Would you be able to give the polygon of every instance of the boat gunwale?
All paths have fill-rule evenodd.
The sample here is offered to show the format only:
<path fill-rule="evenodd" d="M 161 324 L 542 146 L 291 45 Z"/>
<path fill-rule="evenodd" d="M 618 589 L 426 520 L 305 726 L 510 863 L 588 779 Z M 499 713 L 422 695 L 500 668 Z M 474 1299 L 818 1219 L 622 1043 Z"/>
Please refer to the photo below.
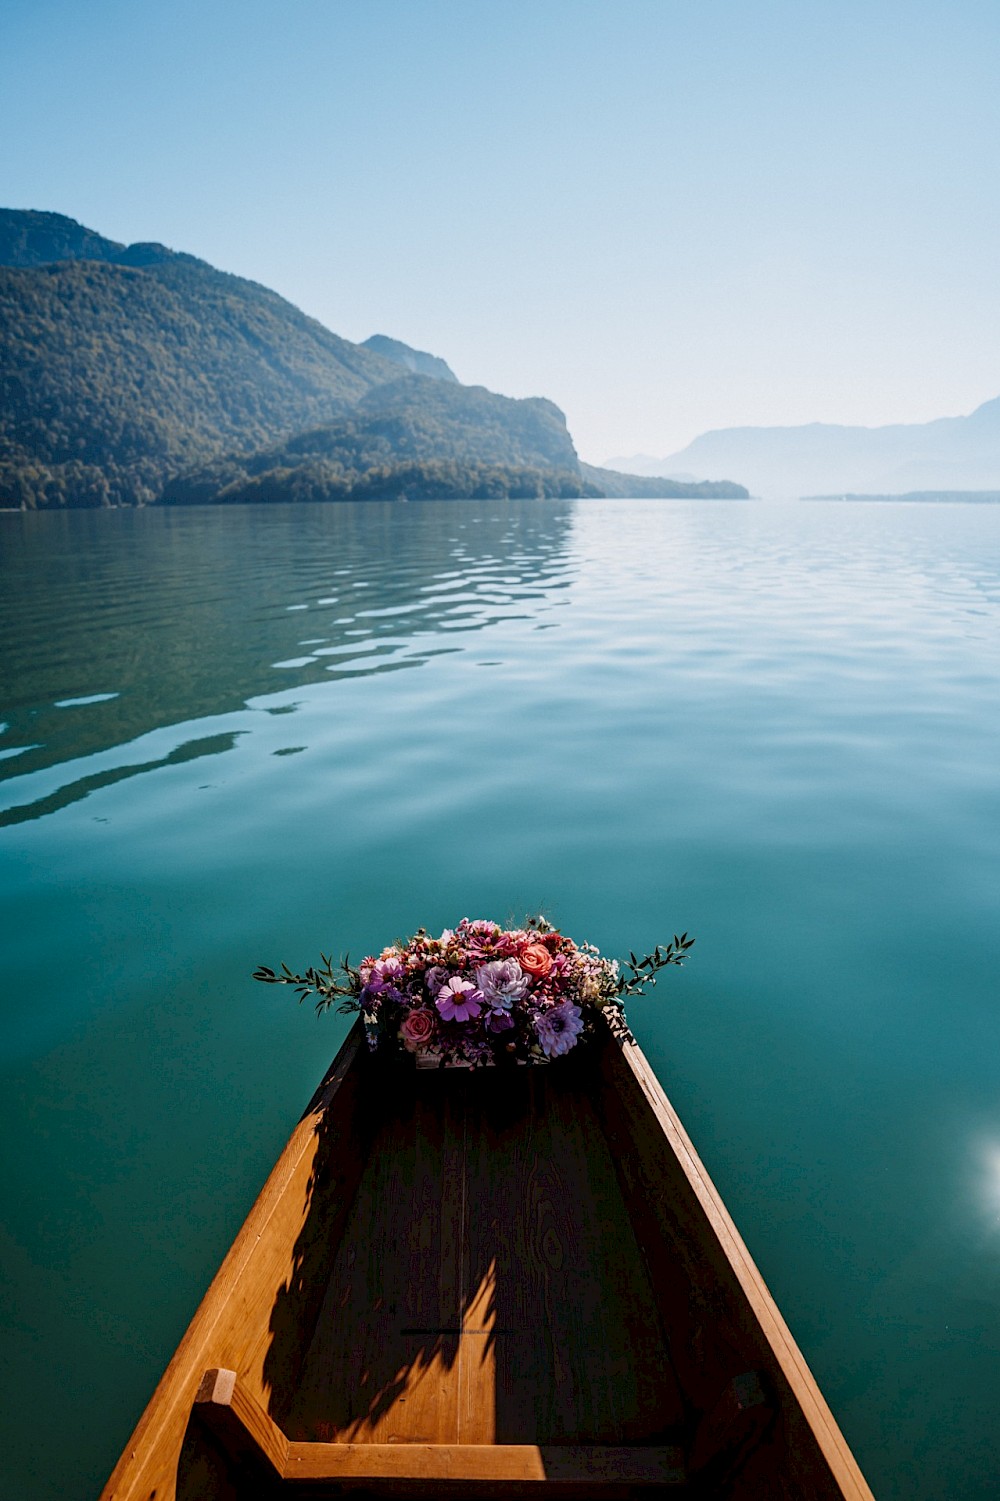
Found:
<path fill-rule="evenodd" d="M 653 1115 L 745 1297 L 748 1306 L 830 1468 L 832 1476 L 848 1501 L 874 1501 L 874 1496 L 806 1360 L 724 1202 L 681 1121 L 641 1048 L 634 1042 L 624 1042 L 619 1054 Z"/>
<path fill-rule="evenodd" d="M 267 1178 L 239 1231 L 198 1305 L 174 1353 L 147 1404 L 98 1501 L 114 1501 L 130 1494 L 132 1464 L 141 1461 L 142 1450 L 152 1448 L 179 1408 L 189 1413 L 205 1370 L 217 1363 L 208 1357 L 196 1358 L 198 1341 L 207 1346 L 255 1252 L 305 1156 L 316 1148 L 317 1128 L 364 1051 L 364 1031 L 359 1021 L 351 1028 Z M 213 1316 L 211 1311 L 223 1287 L 226 1292 Z"/>

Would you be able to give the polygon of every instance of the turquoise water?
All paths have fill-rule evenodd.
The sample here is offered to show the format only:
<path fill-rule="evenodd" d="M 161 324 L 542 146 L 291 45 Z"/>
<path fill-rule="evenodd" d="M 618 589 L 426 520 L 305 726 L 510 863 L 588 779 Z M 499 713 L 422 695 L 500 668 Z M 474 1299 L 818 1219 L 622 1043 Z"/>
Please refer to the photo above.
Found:
<path fill-rule="evenodd" d="M 1000 887 L 1000 507 L 584 501 L 0 516 L 0 909 L 3 913 L 0 1126 L 4 1147 L 4 1496 L 26 1501 L 96 1493 L 345 1026 L 248 979 L 257 962 L 307 964 L 323 949 L 359 954 L 419 925 L 544 910 L 568 932 L 620 955 L 689 928 L 699 939 L 689 964 L 632 1009 L 634 1027 L 730 1207 L 881 1501 L 977 1501 L 998 1493 L 993 1383 L 1000 1346 L 1000 1066 L 996 938 Z"/>

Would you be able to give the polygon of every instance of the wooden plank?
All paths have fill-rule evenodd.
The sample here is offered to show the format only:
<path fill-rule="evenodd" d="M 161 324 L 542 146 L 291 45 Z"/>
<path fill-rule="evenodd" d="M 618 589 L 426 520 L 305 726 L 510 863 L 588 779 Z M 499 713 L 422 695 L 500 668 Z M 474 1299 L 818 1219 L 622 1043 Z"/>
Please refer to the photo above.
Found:
<path fill-rule="evenodd" d="M 799 1349 L 697 1153 L 641 1050 L 632 1044 L 621 1047 L 610 1038 L 600 1056 L 604 1084 L 599 1094 L 600 1109 L 624 1192 L 652 1271 L 661 1266 L 673 1267 L 673 1277 L 653 1277 L 681 1379 L 701 1412 L 711 1408 L 729 1379 L 743 1369 L 759 1369 L 776 1394 L 776 1421 L 771 1434 L 745 1466 L 744 1489 L 733 1489 L 733 1498 L 760 1494 L 762 1484 L 771 1496 L 873 1501 L 872 1494 Z"/>
<path fill-rule="evenodd" d="M 402 1482 L 424 1498 L 445 1495 L 556 1495 L 564 1497 L 610 1498 L 653 1487 L 680 1486 L 687 1480 L 681 1450 L 672 1446 L 541 1446 L 527 1445 L 290 1443 L 231 1371 L 206 1371 L 195 1403 L 199 1420 L 209 1425 L 228 1454 L 245 1487 L 282 1484 L 320 1494 L 326 1481 L 329 1494 L 368 1483 L 376 1490 Z"/>
<path fill-rule="evenodd" d="M 463 1496 L 558 1496 L 596 1501 L 687 1484 L 682 1451 L 675 1447 L 629 1447 L 618 1445 L 446 1444 L 289 1444 L 285 1480 L 294 1489 L 327 1481 L 356 1490 L 369 1485 L 374 1493 L 410 1493 L 415 1496 Z"/>
<path fill-rule="evenodd" d="M 425 1074 L 397 1081 L 346 1227 L 285 1429 L 293 1440 L 418 1443 L 636 1441 L 664 1436 L 686 1418 L 644 1266 L 630 1227 L 603 1134 L 576 1077 L 526 1069 L 515 1074 Z"/>
<path fill-rule="evenodd" d="M 605 1140 L 577 1070 L 541 1069 L 480 1078 L 470 1132 L 465 1285 L 473 1289 L 466 1316 L 470 1335 L 463 1340 L 460 1433 L 464 1442 L 537 1443 L 626 1443 L 673 1436 L 686 1419 L 646 1269 L 635 1241 Z"/>
<path fill-rule="evenodd" d="M 285 1428 L 295 1439 L 414 1443 L 458 1441 L 458 1355 L 462 1324 L 460 1253 L 464 1207 L 464 1078 L 434 1074 L 396 1076 L 337 1254 Z"/>
<path fill-rule="evenodd" d="M 302 1483 L 328 1479 L 343 1482 L 413 1481 L 424 1487 L 427 1495 L 439 1494 L 433 1483 L 451 1482 L 457 1494 L 466 1494 L 459 1488 L 476 1482 L 533 1483 L 532 1489 L 544 1494 L 598 1497 L 627 1488 L 677 1486 L 686 1482 L 682 1451 L 675 1446 L 651 1447 L 613 1446 L 451 1445 L 310 1444 L 291 1443 L 284 1474 L 286 1482 Z"/>

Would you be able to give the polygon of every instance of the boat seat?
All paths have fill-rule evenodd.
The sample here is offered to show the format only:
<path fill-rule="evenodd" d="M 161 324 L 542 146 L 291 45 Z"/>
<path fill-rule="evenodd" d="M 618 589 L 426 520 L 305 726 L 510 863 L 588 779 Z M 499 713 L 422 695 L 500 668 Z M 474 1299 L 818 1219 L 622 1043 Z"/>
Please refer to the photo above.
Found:
<path fill-rule="evenodd" d="M 729 1381 L 716 1405 L 699 1423 L 689 1452 L 676 1445 L 497 1444 L 304 1442 L 291 1440 L 245 1388 L 231 1369 L 206 1370 L 193 1409 L 250 1484 L 311 1497 L 356 1494 L 467 1498 L 471 1501 L 548 1496 L 604 1501 L 638 1496 L 651 1490 L 687 1489 L 696 1481 L 700 1493 L 714 1493 L 725 1477 L 729 1479 L 766 1432 L 773 1416 L 757 1374 L 749 1371 Z"/>
<path fill-rule="evenodd" d="M 230 1370 L 206 1370 L 195 1401 L 195 1414 L 205 1423 L 257 1496 L 263 1487 L 278 1495 L 307 1493 L 310 1498 L 351 1494 L 460 1498 L 464 1501 L 553 1496 L 601 1501 L 622 1501 L 655 1488 L 686 1488 L 689 1477 L 682 1448 L 675 1446 L 371 1443 L 291 1442 Z"/>

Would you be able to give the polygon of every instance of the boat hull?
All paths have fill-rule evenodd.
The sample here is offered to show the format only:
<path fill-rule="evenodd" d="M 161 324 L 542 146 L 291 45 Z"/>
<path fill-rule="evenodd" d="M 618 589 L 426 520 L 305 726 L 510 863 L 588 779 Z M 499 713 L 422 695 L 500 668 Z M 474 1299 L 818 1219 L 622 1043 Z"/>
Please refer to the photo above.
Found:
<path fill-rule="evenodd" d="M 197 1313 L 104 1492 L 103 1501 L 213 1501 L 260 1494 L 513 1497 L 534 1495 L 629 1496 L 662 1490 L 743 1498 L 871 1498 L 859 1469 L 723 1204 L 640 1050 L 608 1035 L 551 1068 L 421 1073 L 370 1058 L 355 1027 L 282 1155 Z"/>

